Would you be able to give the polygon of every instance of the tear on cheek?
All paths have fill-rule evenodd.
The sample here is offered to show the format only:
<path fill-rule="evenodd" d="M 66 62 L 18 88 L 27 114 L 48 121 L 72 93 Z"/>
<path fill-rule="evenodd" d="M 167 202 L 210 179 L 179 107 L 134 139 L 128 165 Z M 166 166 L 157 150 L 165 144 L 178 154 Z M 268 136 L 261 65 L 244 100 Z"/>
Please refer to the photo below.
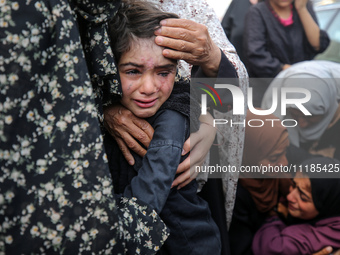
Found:
<path fill-rule="evenodd" d="M 127 90 L 129 91 L 131 88 L 133 84 L 131 84 L 133 83 L 129 84 Z"/>

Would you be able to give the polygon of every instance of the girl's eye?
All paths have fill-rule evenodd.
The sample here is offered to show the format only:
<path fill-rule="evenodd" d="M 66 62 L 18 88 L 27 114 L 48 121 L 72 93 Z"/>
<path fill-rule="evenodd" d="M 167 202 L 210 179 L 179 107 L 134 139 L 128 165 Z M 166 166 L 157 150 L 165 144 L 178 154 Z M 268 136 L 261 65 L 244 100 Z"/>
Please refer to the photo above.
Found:
<path fill-rule="evenodd" d="M 303 195 L 300 195 L 301 200 L 305 202 L 306 202 L 310 201 Z"/>
<path fill-rule="evenodd" d="M 296 184 L 292 179 L 291 184 L 291 186 L 294 190 L 296 188 Z"/>
<path fill-rule="evenodd" d="M 135 69 L 131 69 L 133 70 L 128 70 L 124 72 L 129 75 L 133 75 L 140 74 L 139 70 Z"/>
<path fill-rule="evenodd" d="M 160 72 L 159 75 L 163 77 L 167 77 L 168 76 L 170 72 L 166 71 L 162 72 Z"/>

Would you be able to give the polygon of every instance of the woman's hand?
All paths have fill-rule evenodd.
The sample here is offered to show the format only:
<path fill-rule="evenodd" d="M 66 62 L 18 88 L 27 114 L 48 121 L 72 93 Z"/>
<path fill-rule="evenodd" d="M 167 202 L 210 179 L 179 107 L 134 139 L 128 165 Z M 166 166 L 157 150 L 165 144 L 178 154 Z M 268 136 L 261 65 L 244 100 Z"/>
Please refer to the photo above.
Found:
<path fill-rule="evenodd" d="M 135 161 L 133 157 L 130 152 L 130 149 L 137 153 L 138 155 L 143 156 L 145 155 L 146 151 L 136 140 L 140 141 L 145 147 L 148 147 L 152 138 L 154 130 L 148 122 L 135 116 L 131 111 L 120 105 L 113 105 L 105 108 L 104 111 L 104 125 L 110 134 L 114 137 L 118 144 L 118 145 L 124 156 L 130 165 L 134 165 Z"/>
<path fill-rule="evenodd" d="M 177 170 L 176 174 L 182 173 L 173 181 L 172 187 L 177 186 L 177 184 L 179 189 L 185 186 L 198 176 L 198 172 L 195 171 L 195 167 L 202 165 L 206 157 L 215 138 L 216 132 L 216 128 L 213 127 L 213 120 L 212 115 L 208 114 L 200 117 L 201 124 L 199 130 L 196 132 L 191 134 L 189 138 L 185 143 L 183 147 L 183 151 L 182 155 L 186 155 L 190 150 L 190 155 L 180 164 Z"/>
<path fill-rule="evenodd" d="M 282 70 L 285 70 L 291 67 L 292 66 L 288 64 L 284 64 L 282 67 Z"/>
<path fill-rule="evenodd" d="M 119 105 L 115 105 L 104 108 L 104 125 L 108 131 L 116 140 L 124 156 L 131 166 L 135 163 L 134 159 L 130 152 L 130 149 L 134 151 L 141 156 L 145 156 L 146 150 L 135 140 L 137 139 L 146 147 L 148 147 L 153 135 L 153 129 L 149 123 L 143 119 L 139 119 L 123 106 Z M 201 125 L 200 128 L 196 133 L 192 133 L 183 146 L 183 151 L 182 155 L 186 155 L 189 151 L 190 153 L 189 157 L 180 164 L 177 170 L 177 174 L 183 173 L 175 179 L 172 186 L 178 186 L 178 188 L 182 188 L 196 178 L 198 172 L 195 172 L 195 166 L 202 165 L 209 150 L 214 140 L 216 134 L 216 130 L 212 125 L 213 119 L 211 115 L 200 116 Z"/>
<path fill-rule="evenodd" d="M 317 51 L 320 49 L 320 29 L 318 25 L 314 20 L 307 8 L 307 4 L 308 0 L 295 0 L 294 4 L 297 11 L 302 24 L 308 41 L 313 48 Z"/>
<path fill-rule="evenodd" d="M 307 4 L 308 0 L 295 0 L 294 3 L 296 10 L 298 10 L 298 11 L 302 9 L 307 7 Z"/>
<path fill-rule="evenodd" d="M 328 255 L 332 253 L 333 249 L 331 246 L 328 246 L 322 249 L 323 250 L 316 252 L 318 253 L 314 253 L 311 255 Z M 335 255 L 335 254 L 339 255 L 340 254 L 338 250 L 337 252 L 333 253 Z"/>
<path fill-rule="evenodd" d="M 191 64 L 200 66 L 205 74 L 210 77 L 216 77 L 217 75 L 221 59 L 221 52 L 217 45 L 212 40 L 209 34 L 207 27 L 203 25 L 190 20 L 182 19 L 166 19 L 161 21 L 161 28 L 155 32 L 156 37 L 155 40 L 156 44 L 167 48 L 163 50 L 163 55 L 166 57 L 179 60 L 180 59 L 185 61 Z"/>

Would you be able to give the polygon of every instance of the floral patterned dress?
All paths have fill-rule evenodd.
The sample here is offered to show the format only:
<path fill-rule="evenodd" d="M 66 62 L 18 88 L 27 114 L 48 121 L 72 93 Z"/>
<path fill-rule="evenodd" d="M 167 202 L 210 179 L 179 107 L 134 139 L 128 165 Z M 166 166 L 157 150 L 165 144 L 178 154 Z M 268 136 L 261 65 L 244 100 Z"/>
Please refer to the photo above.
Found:
<path fill-rule="evenodd" d="M 112 92 L 119 93 L 112 53 L 107 45 L 104 21 L 114 13 L 119 3 L 115 1 L 82 1 L 82 6 L 75 1 L 59 0 L 32 0 L 22 1 L 0 0 L 0 197 L 0 254 L 154 254 L 164 242 L 168 235 L 167 229 L 156 213 L 144 204 L 133 198 L 117 197 L 113 192 L 113 187 L 102 140 L 95 102 L 97 87 L 91 84 L 87 64 L 97 63 L 98 69 L 92 76 L 98 86 L 106 84 Z M 93 53 L 86 65 L 84 53 L 79 34 L 75 10 L 92 25 L 87 26 L 89 37 L 94 38 L 85 47 L 87 54 Z M 107 79 L 103 79 L 101 74 L 108 74 Z M 106 53 L 99 54 L 100 49 Z"/>

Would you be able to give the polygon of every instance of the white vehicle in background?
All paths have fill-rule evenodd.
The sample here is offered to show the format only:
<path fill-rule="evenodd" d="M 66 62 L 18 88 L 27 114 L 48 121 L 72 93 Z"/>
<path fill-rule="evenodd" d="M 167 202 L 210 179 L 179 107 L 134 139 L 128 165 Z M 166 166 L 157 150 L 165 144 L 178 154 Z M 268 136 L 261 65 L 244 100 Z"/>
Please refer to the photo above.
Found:
<path fill-rule="evenodd" d="M 325 52 L 316 56 L 315 59 L 329 60 L 331 61 L 340 62 L 340 0 L 324 0 L 320 1 L 317 0 L 313 1 L 314 10 L 317 16 L 319 23 L 320 28 L 326 31 L 330 37 L 331 41 L 330 45 Z"/>

